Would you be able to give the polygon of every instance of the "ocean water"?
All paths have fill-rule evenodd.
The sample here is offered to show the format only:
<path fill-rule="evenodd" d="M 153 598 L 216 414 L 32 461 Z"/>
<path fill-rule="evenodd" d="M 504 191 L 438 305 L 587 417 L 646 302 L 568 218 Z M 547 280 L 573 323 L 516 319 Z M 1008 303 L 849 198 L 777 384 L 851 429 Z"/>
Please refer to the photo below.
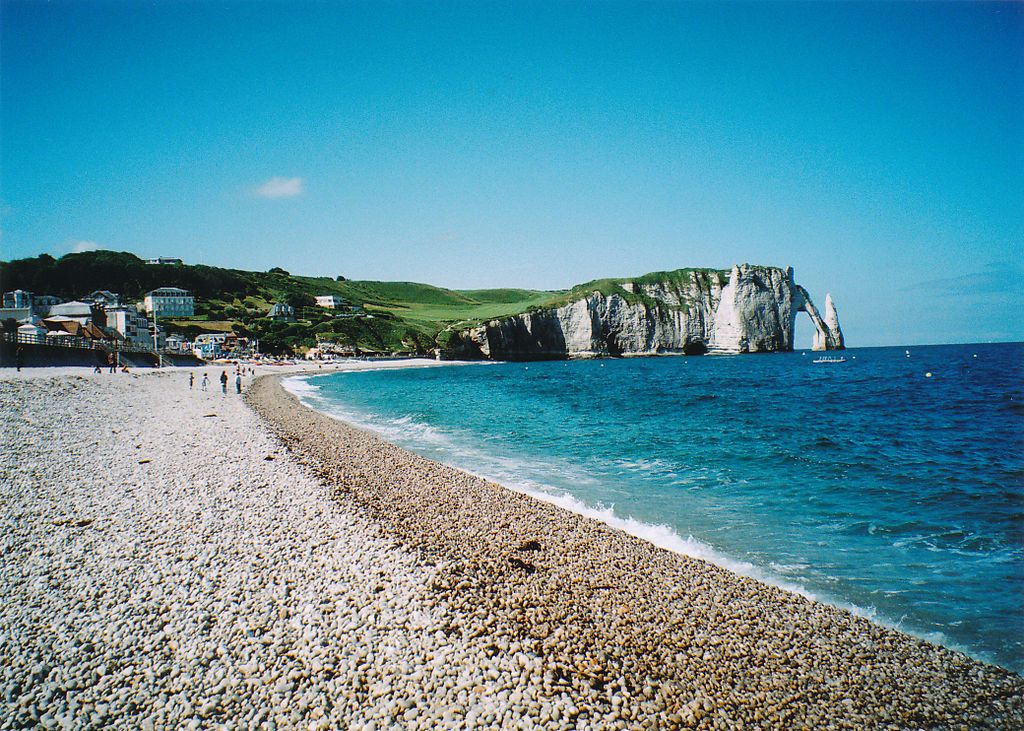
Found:
<path fill-rule="evenodd" d="M 1024 343 L 900 348 L 851 349 L 842 364 L 815 364 L 812 352 L 738 357 L 686 357 L 475 365 L 350 373 L 293 380 L 288 385 L 312 407 L 376 431 L 403 447 L 603 520 L 661 545 L 851 610 L 876 621 L 1024 673 Z"/>

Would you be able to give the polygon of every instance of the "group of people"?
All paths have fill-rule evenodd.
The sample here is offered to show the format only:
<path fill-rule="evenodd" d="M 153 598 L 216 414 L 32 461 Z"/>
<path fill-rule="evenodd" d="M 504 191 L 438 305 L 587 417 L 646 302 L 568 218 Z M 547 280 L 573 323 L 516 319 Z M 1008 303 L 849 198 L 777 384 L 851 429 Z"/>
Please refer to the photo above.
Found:
<path fill-rule="evenodd" d="M 238 366 L 234 376 L 234 382 L 237 394 L 242 393 L 242 379 L 243 375 L 255 375 L 253 368 Z M 223 394 L 227 393 L 229 378 L 226 370 L 222 370 L 219 378 Z M 201 380 L 200 387 L 202 391 L 207 391 L 209 386 L 209 378 L 206 372 L 204 372 Z M 189 378 L 189 385 L 191 391 L 194 388 L 195 380 L 195 373 L 190 371 Z"/>
<path fill-rule="evenodd" d="M 118 369 L 118 359 L 116 360 L 113 353 L 107 353 L 106 364 L 110 373 L 115 373 Z M 101 365 L 98 361 L 94 366 L 94 373 L 101 373 L 102 369 Z M 127 364 L 120 364 L 120 371 L 127 374 L 129 371 Z"/>

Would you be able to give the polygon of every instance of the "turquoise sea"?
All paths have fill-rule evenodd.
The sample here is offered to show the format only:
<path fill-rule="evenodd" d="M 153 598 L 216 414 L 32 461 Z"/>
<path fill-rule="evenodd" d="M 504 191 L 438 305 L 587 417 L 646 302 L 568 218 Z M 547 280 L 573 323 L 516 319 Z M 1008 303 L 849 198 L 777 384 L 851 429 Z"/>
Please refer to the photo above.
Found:
<path fill-rule="evenodd" d="M 842 364 L 815 364 L 812 352 L 734 357 L 674 357 L 454 366 L 350 373 L 291 380 L 289 386 L 311 406 L 377 432 L 408 449 L 596 517 L 661 545 L 860 613 L 876 621 L 1024 673 L 1024 343 L 847 350 Z"/>

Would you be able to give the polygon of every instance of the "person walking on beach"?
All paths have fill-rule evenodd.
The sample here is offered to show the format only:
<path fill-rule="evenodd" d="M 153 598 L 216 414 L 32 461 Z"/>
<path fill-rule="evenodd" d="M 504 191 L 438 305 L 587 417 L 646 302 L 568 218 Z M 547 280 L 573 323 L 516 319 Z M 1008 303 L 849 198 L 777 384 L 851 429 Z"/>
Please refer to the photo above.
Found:
<path fill-rule="evenodd" d="M 222 373 L 220 377 L 220 380 L 222 388 L 222 394 L 226 394 L 227 388 L 228 377 L 226 373 L 226 370 L 222 370 Z"/>
<path fill-rule="evenodd" d="M 20 372 L 24 363 L 24 349 L 22 346 L 18 346 L 16 350 L 16 354 L 15 358 L 16 362 L 16 370 Z"/>
<path fill-rule="evenodd" d="M 190 390 L 193 390 L 194 384 L 194 373 L 190 373 L 189 378 L 189 384 Z"/>
<path fill-rule="evenodd" d="M 203 377 L 201 383 L 201 390 L 205 392 L 208 387 L 208 376 L 204 371 Z"/>
<path fill-rule="evenodd" d="M 242 391 L 242 378 L 241 371 L 237 371 L 235 377 L 236 394 L 240 394 Z"/>
<path fill-rule="evenodd" d="M 109 353 L 107 357 L 107 364 L 109 368 L 109 373 L 115 373 L 116 369 L 115 359 L 113 353 Z"/>

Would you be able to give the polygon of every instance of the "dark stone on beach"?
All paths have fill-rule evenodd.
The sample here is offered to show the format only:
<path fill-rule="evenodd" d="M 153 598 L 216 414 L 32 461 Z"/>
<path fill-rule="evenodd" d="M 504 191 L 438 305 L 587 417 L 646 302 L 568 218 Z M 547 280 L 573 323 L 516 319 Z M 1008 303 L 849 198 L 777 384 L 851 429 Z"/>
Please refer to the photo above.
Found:
<path fill-rule="evenodd" d="M 510 557 L 509 561 L 514 567 L 523 570 L 526 574 L 531 574 L 535 573 L 536 569 L 534 565 L 514 557 Z"/>
<path fill-rule="evenodd" d="M 537 551 L 541 550 L 541 544 L 536 540 L 528 540 L 521 544 L 516 550 L 521 551 Z"/>

